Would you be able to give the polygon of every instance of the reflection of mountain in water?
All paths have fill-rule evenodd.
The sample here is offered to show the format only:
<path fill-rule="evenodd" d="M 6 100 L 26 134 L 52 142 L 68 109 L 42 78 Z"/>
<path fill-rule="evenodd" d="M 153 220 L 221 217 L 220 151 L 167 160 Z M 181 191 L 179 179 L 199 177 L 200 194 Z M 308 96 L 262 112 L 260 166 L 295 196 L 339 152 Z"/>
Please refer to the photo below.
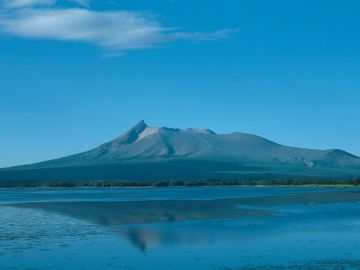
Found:
<path fill-rule="evenodd" d="M 57 202 L 17 204 L 17 206 L 35 208 L 58 213 L 76 218 L 82 219 L 104 226 L 132 224 L 139 224 L 159 222 L 171 222 L 188 220 L 209 219 L 215 219 L 232 218 L 246 216 L 256 216 L 269 214 L 269 211 L 258 209 L 242 209 L 238 207 L 239 200 L 235 199 L 205 200 L 201 201 L 185 200 L 176 200 L 117 202 Z"/>
<path fill-rule="evenodd" d="M 263 197 L 253 197 L 233 199 L 201 200 L 134 201 L 130 202 L 57 202 L 29 203 L 17 204 L 12 206 L 44 210 L 88 221 L 103 226 L 110 226 L 114 233 L 127 240 L 144 252 L 150 244 L 162 246 L 167 245 L 201 243 L 209 244 L 218 240 L 240 241 L 249 236 L 249 232 L 259 235 L 264 227 L 269 226 L 268 219 L 258 219 L 261 217 L 276 218 L 276 222 L 270 222 L 279 226 L 273 229 L 278 231 L 282 222 L 288 224 L 288 218 L 282 219 L 274 216 L 281 207 L 294 205 L 307 206 L 325 205 L 348 202 L 360 202 L 360 191 L 335 191 L 333 192 L 312 192 Z M 311 212 L 304 212 L 292 219 L 300 223 L 305 220 L 320 218 L 332 221 L 333 211 L 329 215 L 320 217 Z M 232 226 L 227 226 L 232 219 Z M 233 225 L 240 220 L 244 222 Z M 345 216 L 350 213 L 340 213 Z M 274 210 L 263 209 L 269 207 Z M 193 222 L 182 222 L 191 220 Z"/>
<path fill-rule="evenodd" d="M 149 243 L 156 245 L 164 245 L 185 242 L 209 242 L 209 236 L 214 237 L 203 232 L 204 227 L 199 231 L 187 230 L 183 231 L 175 230 L 165 230 L 157 228 L 151 228 L 147 225 L 142 227 L 141 224 L 153 224 L 161 222 L 170 223 L 191 220 L 214 220 L 243 217 L 271 215 L 271 211 L 258 209 L 242 208 L 238 207 L 238 200 L 231 199 L 223 200 L 206 200 L 192 201 L 188 200 L 160 201 L 143 201 L 121 202 L 56 202 L 16 204 L 17 207 L 21 207 L 39 209 L 88 221 L 103 226 L 110 226 L 114 233 L 129 241 L 142 251 L 145 251 Z"/>
<path fill-rule="evenodd" d="M 130 228 L 121 234 L 121 236 L 123 236 L 127 239 L 133 244 L 137 247 L 143 252 L 146 252 L 147 242 L 152 241 L 152 239 L 148 239 L 148 234 L 145 233 L 145 234 L 141 231 L 134 228 Z"/>
<path fill-rule="evenodd" d="M 144 253 L 151 247 L 178 246 L 205 245 L 203 246 L 211 245 L 217 242 L 241 242 L 249 237 L 249 230 L 258 229 L 256 225 L 249 220 L 247 222 L 239 224 L 233 219 L 224 219 L 222 220 L 216 220 L 216 222 L 204 220 L 178 223 L 156 224 L 143 224 L 132 226 L 120 226 L 112 227 L 112 231 L 117 235 L 126 239 Z M 259 236 L 264 233 L 260 232 L 256 234 Z"/>

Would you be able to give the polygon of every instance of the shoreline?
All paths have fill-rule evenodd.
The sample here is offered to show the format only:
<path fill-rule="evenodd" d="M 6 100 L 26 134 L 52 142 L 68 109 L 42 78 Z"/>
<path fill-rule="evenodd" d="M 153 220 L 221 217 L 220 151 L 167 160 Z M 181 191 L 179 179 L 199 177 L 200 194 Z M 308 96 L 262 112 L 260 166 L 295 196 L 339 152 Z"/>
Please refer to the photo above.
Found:
<path fill-rule="evenodd" d="M 304 180 L 294 179 L 292 180 L 191 180 L 185 181 L 181 180 L 157 181 L 126 181 L 122 180 L 106 181 L 108 180 L 100 181 L 74 181 L 44 182 L 8 182 L 4 183 L 0 182 L 0 189 L 33 189 L 50 188 L 69 189 L 74 188 L 78 189 L 85 188 L 90 189 L 95 188 L 99 189 L 100 188 L 108 189 L 115 188 L 140 188 L 183 187 L 253 187 L 264 188 L 266 187 L 270 188 L 293 187 L 316 188 L 360 188 L 360 180 L 357 179 L 353 180 L 318 180 L 320 179 Z"/>

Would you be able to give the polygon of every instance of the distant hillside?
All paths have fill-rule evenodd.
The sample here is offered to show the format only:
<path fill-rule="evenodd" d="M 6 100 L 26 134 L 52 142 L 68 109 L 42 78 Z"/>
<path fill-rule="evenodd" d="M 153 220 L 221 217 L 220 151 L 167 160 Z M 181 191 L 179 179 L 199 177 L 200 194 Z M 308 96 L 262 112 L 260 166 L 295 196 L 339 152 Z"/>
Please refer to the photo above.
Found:
<path fill-rule="evenodd" d="M 275 179 L 298 178 L 317 178 L 348 179 L 360 177 L 360 158 L 341 150 L 334 149 L 328 150 L 316 150 L 284 146 L 255 135 L 237 132 L 229 134 L 218 134 L 208 129 L 181 129 L 149 127 L 142 120 L 126 133 L 89 151 L 62 158 L 29 165 L 7 168 L 0 170 L 0 181 L 55 181 L 68 180 L 72 181 L 83 180 L 185 180 L 218 179 Z"/>

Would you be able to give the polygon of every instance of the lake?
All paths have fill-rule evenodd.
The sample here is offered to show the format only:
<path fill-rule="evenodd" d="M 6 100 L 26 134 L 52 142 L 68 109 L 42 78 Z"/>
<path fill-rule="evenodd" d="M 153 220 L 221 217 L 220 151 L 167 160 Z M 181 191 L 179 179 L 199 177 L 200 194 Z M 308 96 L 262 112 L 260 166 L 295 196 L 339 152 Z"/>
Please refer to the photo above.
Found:
<path fill-rule="evenodd" d="M 133 269 L 160 270 L 209 269 L 214 270 L 261 269 L 360 269 L 360 189 L 351 188 L 259 187 L 176 187 L 170 188 L 70 189 L 0 189 L 0 270 L 29 269 L 63 269 L 110 270 Z"/>

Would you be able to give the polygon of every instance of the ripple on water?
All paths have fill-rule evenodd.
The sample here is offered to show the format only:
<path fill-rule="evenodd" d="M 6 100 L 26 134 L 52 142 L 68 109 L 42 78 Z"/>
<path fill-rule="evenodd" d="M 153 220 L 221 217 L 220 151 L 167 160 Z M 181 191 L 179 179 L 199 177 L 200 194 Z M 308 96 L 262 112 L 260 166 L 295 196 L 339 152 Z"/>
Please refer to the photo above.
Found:
<path fill-rule="evenodd" d="M 360 260 L 335 260 L 329 259 L 327 260 L 318 260 L 310 261 L 305 263 L 299 264 L 293 263 L 295 264 L 279 265 L 273 265 L 251 266 L 244 266 L 240 268 L 223 267 L 215 270 L 360 270 Z"/>
<path fill-rule="evenodd" d="M 65 247 L 69 241 L 81 238 L 92 237 L 98 235 L 103 235 L 105 232 L 95 225 L 79 220 L 60 215 L 54 214 L 39 210 L 29 209 L 24 209 L 6 206 L 0 206 L 0 213 L 1 217 L 0 228 L 0 255 L 3 255 L 10 251 L 15 252 L 20 252 L 25 249 L 29 249 L 40 246 L 46 246 L 46 244 L 54 244 Z"/>

